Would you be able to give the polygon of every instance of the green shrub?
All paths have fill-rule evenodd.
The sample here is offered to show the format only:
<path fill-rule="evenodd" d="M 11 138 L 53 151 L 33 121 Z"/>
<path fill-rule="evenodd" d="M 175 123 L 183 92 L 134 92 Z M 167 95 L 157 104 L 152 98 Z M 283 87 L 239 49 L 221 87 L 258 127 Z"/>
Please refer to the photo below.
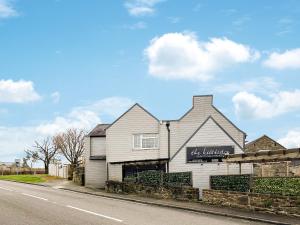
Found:
<path fill-rule="evenodd" d="M 148 171 L 139 172 L 136 177 L 129 176 L 124 178 L 124 182 L 129 182 L 140 183 L 149 186 L 170 186 L 174 187 L 181 186 L 192 186 L 192 173 L 190 172 L 185 172 L 169 173 L 165 173 L 162 171 L 150 171 L 152 170 Z"/>
<path fill-rule="evenodd" d="M 211 189 L 216 190 L 236 191 L 243 192 L 248 192 L 250 191 L 251 175 L 247 174 L 245 175 L 223 175 L 211 176 L 210 181 L 210 183 Z"/>
<path fill-rule="evenodd" d="M 137 175 L 137 182 L 146 185 L 153 186 L 157 186 L 161 185 L 162 181 L 162 171 L 142 171 L 144 172 L 139 172 Z"/>
<path fill-rule="evenodd" d="M 263 177 L 261 178 L 253 178 L 253 180 L 252 191 L 256 193 L 271 194 L 286 195 L 295 196 L 299 196 L 300 194 L 300 177 Z"/>
<path fill-rule="evenodd" d="M 164 185 L 167 186 L 192 186 L 192 172 L 178 172 L 176 173 L 165 173 L 164 176 Z"/>

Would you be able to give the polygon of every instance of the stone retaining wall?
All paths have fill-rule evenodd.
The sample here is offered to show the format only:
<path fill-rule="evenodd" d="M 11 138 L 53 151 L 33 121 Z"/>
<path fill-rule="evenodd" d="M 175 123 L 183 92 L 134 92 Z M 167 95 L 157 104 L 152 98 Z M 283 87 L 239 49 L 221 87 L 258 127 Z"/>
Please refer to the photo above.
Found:
<path fill-rule="evenodd" d="M 255 193 L 226 191 L 214 190 L 209 190 L 205 189 L 203 192 L 203 201 L 210 204 L 227 206 L 254 210 L 271 212 L 280 214 L 284 214 L 295 215 L 300 216 L 300 196 L 283 196 L 267 194 L 259 194 Z"/>
<path fill-rule="evenodd" d="M 136 194 L 140 196 L 147 197 L 157 198 L 162 199 L 172 199 L 188 201 L 198 201 L 199 195 L 199 189 L 190 187 L 174 187 L 152 186 L 147 186 L 140 184 L 122 182 L 114 181 L 107 181 L 106 184 L 106 191 L 110 193 L 132 194 Z"/>

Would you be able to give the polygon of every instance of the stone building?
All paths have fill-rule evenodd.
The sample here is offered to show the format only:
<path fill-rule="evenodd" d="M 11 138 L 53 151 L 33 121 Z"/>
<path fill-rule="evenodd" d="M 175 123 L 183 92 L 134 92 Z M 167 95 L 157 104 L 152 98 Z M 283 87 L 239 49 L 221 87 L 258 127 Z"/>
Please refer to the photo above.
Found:
<path fill-rule="evenodd" d="M 250 142 L 245 145 L 245 152 L 255 152 L 263 150 L 277 150 L 286 149 L 286 148 L 277 142 L 266 135 L 264 135 L 259 138 L 255 139 L 255 140 Z"/>
<path fill-rule="evenodd" d="M 278 177 L 289 176 L 300 176 L 300 161 L 298 160 L 289 160 L 291 161 L 269 162 L 254 163 L 253 168 L 253 172 L 255 176 L 264 177 L 273 177 L 280 176 Z M 257 152 L 266 151 L 285 150 L 286 148 L 282 145 L 277 142 L 266 135 L 264 135 L 259 138 L 246 144 L 245 147 L 245 152 L 248 153 L 252 153 Z"/>

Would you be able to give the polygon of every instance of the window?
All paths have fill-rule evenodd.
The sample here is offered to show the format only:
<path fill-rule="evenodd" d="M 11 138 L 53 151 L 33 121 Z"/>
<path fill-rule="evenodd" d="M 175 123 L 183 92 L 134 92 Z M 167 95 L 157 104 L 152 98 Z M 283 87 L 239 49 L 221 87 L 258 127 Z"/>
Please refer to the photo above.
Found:
<path fill-rule="evenodd" d="M 158 135 L 156 134 L 134 134 L 133 137 L 133 149 L 157 149 L 158 147 Z"/>

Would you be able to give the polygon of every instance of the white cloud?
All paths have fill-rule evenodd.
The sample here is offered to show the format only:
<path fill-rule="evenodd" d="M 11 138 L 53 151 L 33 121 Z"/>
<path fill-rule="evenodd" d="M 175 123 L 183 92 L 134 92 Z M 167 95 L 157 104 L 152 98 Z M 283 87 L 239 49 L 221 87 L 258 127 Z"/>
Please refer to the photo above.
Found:
<path fill-rule="evenodd" d="M 5 103 L 20 103 L 31 102 L 39 100 L 41 98 L 39 94 L 34 90 L 34 87 L 33 82 L 29 81 L 25 81 L 21 80 L 17 81 L 9 80 L 0 80 L 0 102 Z"/>
<path fill-rule="evenodd" d="M 175 24 L 179 23 L 181 20 L 181 18 L 179 17 L 169 17 L 167 18 L 170 23 Z"/>
<path fill-rule="evenodd" d="M 100 118 L 98 116 L 95 112 L 89 111 L 80 111 L 72 110 L 70 113 L 64 116 L 58 116 L 52 121 L 45 122 L 40 125 L 36 127 L 36 131 L 42 134 L 47 135 L 54 135 L 57 133 L 65 131 L 67 129 L 71 128 L 86 129 L 90 129 L 96 124 L 101 122 Z"/>
<path fill-rule="evenodd" d="M 162 0 L 126 0 L 125 2 L 125 6 L 127 9 L 130 15 L 135 16 L 141 16 L 150 15 L 154 13 L 155 11 L 155 5 L 158 3 L 164 1 Z"/>
<path fill-rule="evenodd" d="M 20 158 L 25 155 L 24 154 L 24 150 L 29 148 L 33 145 L 35 140 L 37 140 L 41 138 L 39 134 L 35 131 L 34 127 L 0 127 L 0 160 L 3 161 L 11 161 L 15 159 L 16 158 Z"/>
<path fill-rule="evenodd" d="M 213 92 L 224 93 L 229 93 L 240 92 L 244 91 L 251 92 L 262 93 L 267 94 L 272 93 L 280 87 L 280 84 L 270 77 L 261 77 L 249 80 L 240 82 L 228 83 L 213 86 Z"/>
<path fill-rule="evenodd" d="M 232 41 L 226 38 L 213 38 L 208 42 L 202 42 L 198 41 L 196 36 L 192 33 L 168 33 L 152 39 L 149 46 L 145 50 L 144 52 L 149 62 L 148 69 L 150 74 L 157 77 L 165 79 L 184 79 L 205 81 L 213 77 L 214 73 L 225 67 L 229 66 L 233 64 L 249 62 L 255 60 L 260 56 L 258 52 L 251 49 L 247 46 Z"/>
<path fill-rule="evenodd" d="M 101 117 L 107 115 L 115 118 L 127 110 L 133 103 L 130 99 L 119 97 L 113 97 L 100 100 L 88 105 L 73 108 L 68 114 L 61 116 L 56 116 L 53 120 L 30 126 L 12 127 L 0 126 L 0 159 L 3 161 L 10 161 L 24 156 L 24 150 L 31 147 L 35 140 L 40 140 L 45 137 L 64 131 L 69 128 L 81 128 L 87 130 L 87 131 L 91 129 L 98 123 L 102 122 Z"/>
<path fill-rule="evenodd" d="M 110 98 L 103 99 L 89 105 L 77 107 L 73 108 L 70 113 L 64 116 L 57 116 L 54 120 L 45 122 L 36 127 L 36 130 L 41 133 L 47 135 L 53 135 L 59 132 L 61 132 L 69 128 L 76 128 L 89 130 L 97 124 L 102 122 L 101 116 L 108 115 L 114 118 L 118 116 L 134 103 L 130 99 L 126 98 L 116 97 L 112 97 Z"/>
<path fill-rule="evenodd" d="M 271 68 L 279 70 L 288 69 L 300 69 L 300 48 L 295 48 L 297 49 L 288 50 L 282 53 L 274 52 L 269 55 L 268 59 L 263 62 L 264 65 Z"/>
<path fill-rule="evenodd" d="M 281 36 L 289 34 L 293 32 L 293 28 L 295 23 L 293 19 L 286 17 L 285 18 L 281 18 L 278 22 L 277 25 L 279 29 L 279 30 L 276 34 L 276 35 Z"/>
<path fill-rule="evenodd" d="M 296 128 L 289 131 L 288 132 L 285 136 L 280 138 L 278 141 L 279 143 L 288 148 L 300 148 L 300 128 Z"/>
<path fill-rule="evenodd" d="M 0 0 L 0 18 L 6 18 L 13 17 L 18 15 L 16 11 L 10 3 L 10 1 L 8 0 Z"/>
<path fill-rule="evenodd" d="M 272 95 L 269 100 L 265 100 L 251 93 L 245 92 L 245 91 L 237 93 L 232 99 L 233 103 L 234 103 L 235 111 L 238 116 L 242 118 L 263 119 L 268 119 L 286 113 L 298 110 L 300 110 L 300 90 L 296 90 L 291 92 L 287 91 L 282 91 Z"/>
<path fill-rule="evenodd" d="M 243 16 L 233 21 L 232 24 L 237 27 L 240 27 L 244 25 L 250 21 L 251 21 L 251 17 L 249 16 Z"/>
<path fill-rule="evenodd" d="M 57 92 L 53 92 L 51 95 L 51 96 L 53 103 L 58 103 L 60 100 L 60 93 L 56 91 Z"/>
<path fill-rule="evenodd" d="M 139 21 L 139 22 L 129 25 L 124 25 L 123 27 L 126 29 L 134 30 L 143 29 L 147 28 L 147 24 L 145 22 Z"/>

